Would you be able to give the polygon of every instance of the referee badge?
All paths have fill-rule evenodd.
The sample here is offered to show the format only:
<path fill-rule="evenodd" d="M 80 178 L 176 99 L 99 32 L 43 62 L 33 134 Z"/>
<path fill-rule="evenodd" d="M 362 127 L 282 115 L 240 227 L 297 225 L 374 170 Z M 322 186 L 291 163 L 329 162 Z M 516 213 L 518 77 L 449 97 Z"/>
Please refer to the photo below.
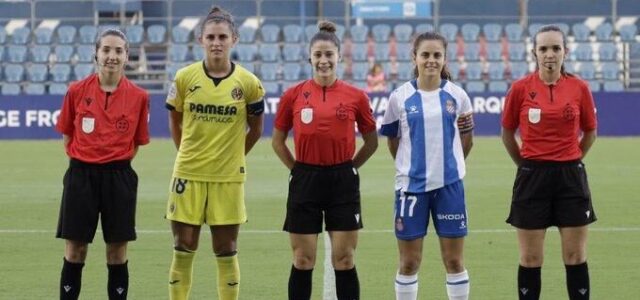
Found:
<path fill-rule="evenodd" d="M 91 117 L 83 117 L 82 120 L 82 128 L 83 132 L 88 134 L 93 132 L 95 127 L 95 118 Z"/>
<path fill-rule="evenodd" d="M 539 123 L 541 119 L 541 109 L 537 108 L 529 108 L 528 114 L 528 118 L 530 123 L 535 124 Z"/>
<path fill-rule="evenodd" d="M 313 108 L 309 107 L 305 108 L 304 107 L 301 111 L 301 121 L 305 124 L 309 124 L 312 122 L 313 118 Z"/>

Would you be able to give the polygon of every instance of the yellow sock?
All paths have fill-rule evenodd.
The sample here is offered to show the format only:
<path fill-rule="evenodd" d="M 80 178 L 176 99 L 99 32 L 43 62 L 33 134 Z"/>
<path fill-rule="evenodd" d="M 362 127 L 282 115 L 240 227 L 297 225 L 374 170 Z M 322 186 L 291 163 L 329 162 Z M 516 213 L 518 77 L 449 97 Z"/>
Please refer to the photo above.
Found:
<path fill-rule="evenodd" d="M 239 295 L 240 277 L 240 270 L 236 253 L 232 256 L 216 257 L 217 263 L 217 275 L 218 297 L 221 300 L 237 300 Z"/>
<path fill-rule="evenodd" d="M 180 251 L 174 250 L 173 255 L 173 259 L 170 270 L 169 283 L 169 300 L 187 300 L 189 297 L 192 279 L 193 264 L 195 253 L 193 252 Z"/>

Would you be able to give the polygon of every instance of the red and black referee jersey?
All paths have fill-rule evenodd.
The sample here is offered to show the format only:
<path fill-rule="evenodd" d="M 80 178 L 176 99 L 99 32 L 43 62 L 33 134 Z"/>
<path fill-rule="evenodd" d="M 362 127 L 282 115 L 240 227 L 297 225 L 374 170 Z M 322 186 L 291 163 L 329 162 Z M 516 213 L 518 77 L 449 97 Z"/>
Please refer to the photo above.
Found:
<path fill-rule="evenodd" d="M 134 84 L 123 76 L 114 92 L 106 92 L 101 90 L 98 75 L 94 74 L 82 80 L 71 84 L 65 97 L 56 128 L 61 133 L 70 136 L 70 142 L 66 147 L 66 151 L 69 157 L 90 163 L 104 163 L 121 160 L 129 160 L 133 158 L 136 146 L 149 143 L 148 121 L 149 107 L 149 97 L 147 92 Z"/>
<path fill-rule="evenodd" d="M 337 79 L 332 85 L 324 87 L 319 85 L 314 80 L 306 80 L 287 90 L 281 97 L 274 124 L 276 128 L 286 133 L 293 127 L 296 161 L 307 164 L 325 166 L 335 165 L 349 161 L 353 158 L 355 151 L 355 124 L 362 135 L 376 130 L 376 124 L 372 112 L 368 96 L 361 90 Z"/>
<path fill-rule="evenodd" d="M 519 129 L 522 141 L 521 154 L 524 159 L 550 161 L 567 161 L 580 159 L 582 154 L 579 144 L 580 131 L 585 132 L 595 130 L 597 126 L 595 107 L 592 95 L 586 82 L 572 75 L 562 75 L 554 85 L 546 85 L 539 77 L 537 71 L 513 83 L 507 95 L 502 118 L 502 127 L 513 130 Z"/>

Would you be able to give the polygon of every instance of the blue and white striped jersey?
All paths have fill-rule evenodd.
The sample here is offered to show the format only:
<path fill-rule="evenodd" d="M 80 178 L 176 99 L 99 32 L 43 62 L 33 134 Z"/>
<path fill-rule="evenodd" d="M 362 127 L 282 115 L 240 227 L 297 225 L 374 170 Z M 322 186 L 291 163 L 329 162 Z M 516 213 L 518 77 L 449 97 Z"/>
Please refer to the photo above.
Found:
<path fill-rule="evenodd" d="M 463 178 L 465 174 L 465 161 L 457 122 L 458 116 L 472 114 L 472 109 L 470 100 L 466 92 L 460 87 L 448 81 L 443 79 L 439 89 L 428 92 L 418 90 L 416 80 L 409 81 L 400 86 L 390 94 L 388 107 L 385 113 L 380 134 L 390 137 L 399 137 L 400 141 L 395 161 L 396 175 L 395 189 L 413 193 L 422 193 L 436 189 L 455 182 Z"/>

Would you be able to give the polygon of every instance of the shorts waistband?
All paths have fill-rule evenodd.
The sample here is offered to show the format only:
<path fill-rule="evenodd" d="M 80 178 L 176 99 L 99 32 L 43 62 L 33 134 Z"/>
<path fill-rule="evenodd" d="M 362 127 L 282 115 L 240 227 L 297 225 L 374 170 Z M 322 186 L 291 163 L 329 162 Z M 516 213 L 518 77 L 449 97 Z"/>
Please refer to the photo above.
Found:
<path fill-rule="evenodd" d="M 582 162 L 581 160 L 559 161 L 542 161 L 523 159 L 521 166 L 542 167 L 556 167 L 571 166 L 581 164 Z"/>
<path fill-rule="evenodd" d="M 298 168 L 308 170 L 337 170 L 341 169 L 352 168 L 353 167 L 353 163 L 352 161 L 348 161 L 343 163 L 332 165 L 322 166 L 324 165 L 316 165 L 308 164 L 296 161 L 294 165 L 295 168 Z"/>
<path fill-rule="evenodd" d="M 72 158 L 70 161 L 70 166 L 73 167 L 81 168 L 104 169 L 125 169 L 131 167 L 131 160 L 123 160 L 115 161 L 104 163 L 89 163 L 85 162 Z"/>

